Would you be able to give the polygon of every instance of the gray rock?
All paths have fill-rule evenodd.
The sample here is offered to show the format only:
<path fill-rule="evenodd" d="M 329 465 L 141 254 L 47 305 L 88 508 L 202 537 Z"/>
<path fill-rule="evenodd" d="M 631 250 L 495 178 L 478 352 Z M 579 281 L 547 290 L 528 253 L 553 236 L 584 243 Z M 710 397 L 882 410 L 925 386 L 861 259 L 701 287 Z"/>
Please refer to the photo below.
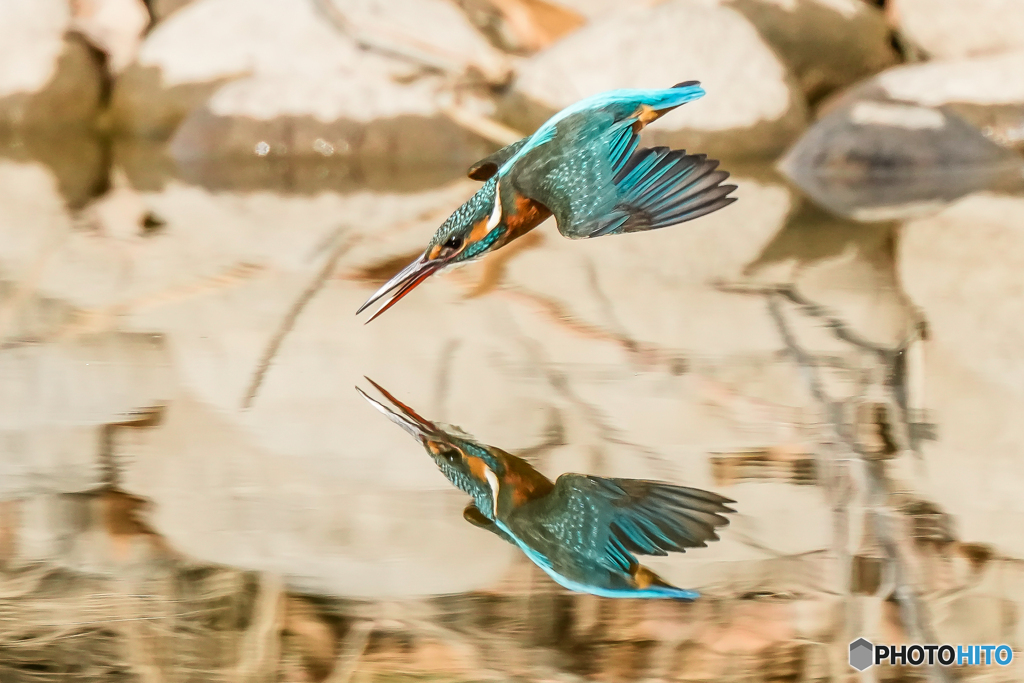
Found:
<path fill-rule="evenodd" d="M 846 102 L 856 99 L 882 99 L 916 103 L 924 106 L 945 108 L 961 116 L 998 144 L 1024 152 L 1024 86 L 1020 77 L 1024 70 L 1024 50 L 1015 52 L 971 58 L 944 60 L 899 66 L 888 70 L 843 94 L 839 101 Z"/>
<path fill-rule="evenodd" d="M 989 140 L 970 124 L 950 112 L 919 105 L 872 99 L 850 98 L 832 109 L 809 129 L 779 163 L 781 170 L 814 199 L 833 212 L 860 220 L 882 220 L 930 211 L 970 192 L 1019 179 L 1022 166 L 1020 157 Z"/>
<path fill-rule="evenodd" d="M 0 63 L 5 64 L 0 76 L 0 129 L 57 129 L 63 131 L 70 127 L 89 127 L 93 124 L 101 103 L 103 78 L 100 61 L 80 37 L 64 35 L 71 23 L 67 4 L 59 0 L 9 0 L 0 5 Z"/>
<path fill-rule="evenodd" d="M 220 116 L 202 106 L 186 117 L 172 139 L 169 150 L 183 173 L 203 182 L 217 174 L 205 170 L 216 164 L 220 169 L 248 167 L 252 171 L 266 170 L 287 158 L 294 169 L 300 159 L 315 167 L 333 168 L 345 173 L 361 173 L 364 169 L 377 176 L 397 177 L 414 173 L 417 168 L 460 176 L 473 163 L 494 150 L 492 145 L 438 113 L 428 116 L 409 114 L 366 121 L 344 118 L 326 122 L 312 115 L 275 117 L 270 119 L 233 115 Z"/>
<path fill-rule="evenodd" d="M 700 80 L 707 93 L 703 99 L 687 104 L 650 127 L 646 134 L 652 143 L 683 147 L 720 156 L 771 155 L 780 151 L 796 137 L 806 121 L 804 95 L 788 75 L 786 67 L 746 18 L 733 9 L 677 0 L 650 7 L 636 7 L 604 16 L 522 63 L 512 94 L 500 107 L 501 116 L 517 129 L 531 132 L 551 114 L 584 97 L 621 87 L 665 87 L 689 79 Z"/>

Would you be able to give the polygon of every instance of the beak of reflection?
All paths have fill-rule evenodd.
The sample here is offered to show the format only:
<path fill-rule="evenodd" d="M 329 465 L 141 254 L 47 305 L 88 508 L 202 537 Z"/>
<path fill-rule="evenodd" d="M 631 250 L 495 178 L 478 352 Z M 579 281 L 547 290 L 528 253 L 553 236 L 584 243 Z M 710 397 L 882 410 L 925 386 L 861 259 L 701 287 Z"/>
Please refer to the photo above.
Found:
<path fill-rule="evenodd" d="M 357 315 L 378 301 L 384 299 L 385 303 L 366 322 L 368 323 L 378 317 L 404 297 L 428 277 L 442 268 L 445 264 L 442 260 L 428 258 L 429 251 L 425 251 L 422 255 L 394 276 L 364 302 L 357 311 Z"/>

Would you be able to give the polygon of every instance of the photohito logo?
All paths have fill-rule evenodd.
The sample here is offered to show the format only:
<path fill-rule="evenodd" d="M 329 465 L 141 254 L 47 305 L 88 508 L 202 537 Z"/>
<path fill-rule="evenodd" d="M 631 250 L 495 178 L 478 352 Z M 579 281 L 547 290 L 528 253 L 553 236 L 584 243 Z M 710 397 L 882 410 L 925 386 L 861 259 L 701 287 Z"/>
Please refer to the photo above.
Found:
<path fill-rule="evenodd" d="M 958 645 L 942 644 L 889 646 L 891 645 L 876 645 L 863 638 L 859 638 L 849 644 L 849 663 L 856 670 L 863 671 L 872 666 L 881 664 L 918 666 L 939 664 L 943 666 L 986 665 L 996 664 L 1002 666 L 1010 665 L 1013 658 L 1013 649 L 1006 644 L 994 645 Z"/>

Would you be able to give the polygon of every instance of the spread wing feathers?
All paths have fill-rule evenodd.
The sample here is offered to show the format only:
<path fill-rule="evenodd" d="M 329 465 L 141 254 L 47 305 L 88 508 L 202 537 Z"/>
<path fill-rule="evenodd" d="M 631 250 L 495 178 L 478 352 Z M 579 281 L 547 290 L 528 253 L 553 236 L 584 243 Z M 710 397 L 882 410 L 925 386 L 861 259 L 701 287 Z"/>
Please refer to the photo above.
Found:
<path fill-rule="evenodd" d="M 735 189 L 736 185 L 722 185 L 730 174 L 717 169 L 719 162 L 702 155 L 690 155 L 682 150 L 674 150 L 664 147 L 642 149 L 633 154 L 617 171 L 613 181 L 617 201 L 611 211 L 595 219 L 588 217 L 573 217 L 575 223 L 567 228 L 577 237 L 593 237 L 658 229 L 691 220 L 709 214 L 734 202 L 737 198 L 728 196 Z"/>
<path fill-rule="evenodd" d="M 517 164 L 515 186 L 520 193 L 541 203 L 551 210 L 563 235 L 575 239 L 656 229 L 684 222 L 709 214 L 734 202 L 736 198 L 728 196 L 737 186 L 722 184 L 730 174 L 717 169 L 719 162 L 702 155 L 691 155 L 664 147 L 637 149 L 639 137 L 631 125 L 618 125 L 607 128 L 588 138 L 587 143 L 563 145 L 561 153 L 553 154 L 543 148 L 527 153 L 527 158 Z"/>
<path fill-rule="evenodd" d="M 530 140 L 529 136 L 518 141 L 506 146 L 477 162 L 467 170 L 468 177 L 475 180 L 484 181 L 489 179 L 513 156 Z"/>
<path fill-rule="evenodd" d="M 729 524 L 725 514 L 734 511 L 727 506 L 735 501 L 707 491 L 652 481 L 604 478 L 577 474 L 564 474 L 558 478 L 553 493 L 545 498 L 549 503 L 544 517 L 547 528 L 559 527 L 560 532 L 579 536 L 579 540 L 595 549 L 598 555 L 595 559 L 613 571 L 628 571 L 637 564 L 634 555 L 665 555 L 670 552 L 685 552 L 686 548 L 705 547 L 708 541 L 718 540 L 716 528 Z"/>
<path fill-rule="evenodd" d="M 578 238 L 591 236 L 578 230 L 581 226 L 606 215 L 614 209 L 618 199 L 614 183 L 617 172 L 627 165 L 639 142 L 639 135 L 634 129 L 632 118 L 616 121 L 610 112 L 587 112 L 566 117 L 554 131 L 549 143 L 526 152 L 511 168 L 508 177 L 517 193 L 545 205 L 555 216 L 560 232 L 567 237 Z"/>

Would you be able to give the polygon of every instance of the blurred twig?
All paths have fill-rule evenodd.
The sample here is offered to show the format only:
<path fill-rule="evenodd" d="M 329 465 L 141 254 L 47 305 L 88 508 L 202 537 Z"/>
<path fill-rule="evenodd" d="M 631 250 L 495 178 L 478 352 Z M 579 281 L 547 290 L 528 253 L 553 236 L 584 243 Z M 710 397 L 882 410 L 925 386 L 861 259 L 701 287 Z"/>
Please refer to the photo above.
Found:
<path fill-rule="evenodd" d="M 322 288 L 333 271 L 340 257 L 359 240 L 359 236 L 352 236 L 347 239 L 340 240 L 328 256 L 319 272 L 302 292 L 286 313 L 277 331 L 272 337 L 264 353 L 257 364 L 255 372 L 241 404 L 243 409 L 250 407 L 258 392 L 271 363 L 278 352 L 285 338 L 292 329 L 302 311 Z"/>

